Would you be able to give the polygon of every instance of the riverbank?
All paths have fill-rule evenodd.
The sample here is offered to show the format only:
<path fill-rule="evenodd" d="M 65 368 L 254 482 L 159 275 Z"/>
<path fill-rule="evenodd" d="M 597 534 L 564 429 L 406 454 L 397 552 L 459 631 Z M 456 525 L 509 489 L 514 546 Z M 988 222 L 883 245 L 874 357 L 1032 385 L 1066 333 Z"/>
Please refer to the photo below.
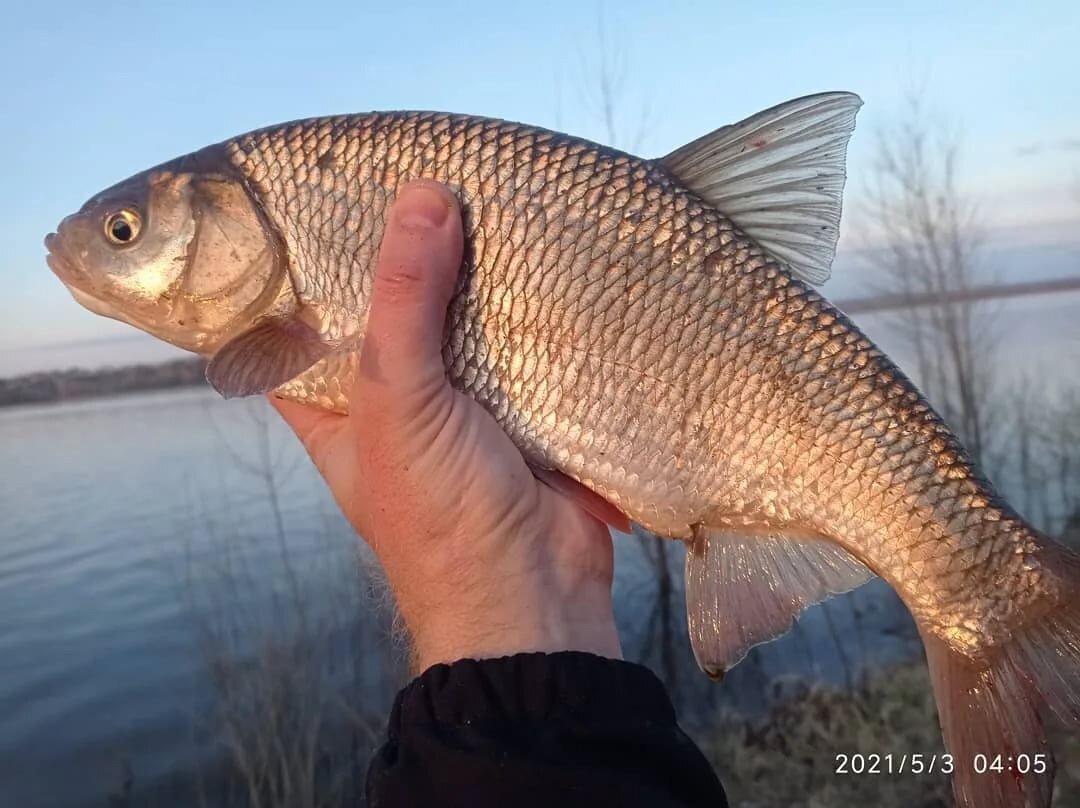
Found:
<path fill-rule="evenodd" d="M 772 683 L 789 691 L 766 714 L 754 720 L 718 717 L 701 704 L 700 711 L 683 710 L 682 723 L 720 775 L 732 808 L 835 808 L 869 804 L 885 808 L 953 808 L 950 776 L 941 770 L 944 751 L 925 664 L 918 661 L 878 671 L 857 689 L 839 688 L 794 681 Z M 176 781 L 158 789 L 141 787 L 137 775 L 127 771 L 125 782 L 108 798 L 115 808 L 142 808 L 159 804 L 181 804 L 208 790 L 213 796 L 210 803 L 221 808 L 241 808 L 250 804 L 251 788 L 259 788 L 234 758 L 228 758 L 205 772 L 192 772 L 193 782 Z M 361 796 L 368 761 L 386 731 L 376 719 L 368 728 L 361 743 L 355 733 L 338 740 L 351 741 L 331 756 L 337 763 L 335 770 L 319 772 L 313 795 L 302 805 L 335 808 L 364 804 Z M 1053 806 L 1057 808 L 1080 808 L 1080 738 L 1057 731 L 1053 740 L 1057 761 Z M 267 791 L 265 803 L 273 808 L 290 804 Z M 913 775 L 910 762 L 918 755 L 925 772 Z"/>
<path fill-rule="evenodd" d="M 726 721 L 711 729 L 689 730 L 723 779 L 732 808 L 778 808 L 797 805 L 806 808 L 836 808 L 840 806 L 875 805 L 884 808 L 948 808 L 954 805 L 949 777 L 937 767 L 930 772 L 931 758 L 941 761 L 944 750 L 926 664 L 920 660 L 878 672 L 854 690 L 796 683 L 797 692 L 774 705 L 764 717 L 755 721 Z M 1057 763 L 1053 805 L 1057 808 L 1080 808 L 1080 737 L 1056 728 L 1051 732 Z M 918 775 L 910 773 L 913 755 L 921 755 L 926 771 Z M 896 771 L 902 758 L 908 763 L 902 774 Z"/>
<path fill-rule="evenodd" d="M 205 362 L 202 358 L 181 359 L 155 364 L 139 364 L 90 370 L 74 369 L 27 374 L 0 380 L 0 407 L 31 404 L 43 404 L 153 390 L 205 385 Z"/>

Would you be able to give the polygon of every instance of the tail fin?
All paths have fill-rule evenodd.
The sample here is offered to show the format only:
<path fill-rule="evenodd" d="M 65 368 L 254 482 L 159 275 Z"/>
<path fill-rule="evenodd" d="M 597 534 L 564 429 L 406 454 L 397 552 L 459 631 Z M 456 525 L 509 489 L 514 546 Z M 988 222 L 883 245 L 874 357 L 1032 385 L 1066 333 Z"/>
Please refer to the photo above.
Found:
<path fill-rule="evenodd" d="M 1071 727 L 1080 723 L 1080 559 L 1057 545 L 1047 548 L 1056 563 L 1052 567 L 1068 584 L 1068 594 L 1047 607 L 1046 611 L 1015 632 L 1008 643 L 995 649 L 989 662 L 973 662 L 934 636 L 923 635 L 945 745 L 954 760 L 953 784 L 958 806 L 965 808 L 1047 808 L 1052 798 L 1054 764 L 1042 720 L 1051 713 Z"/>

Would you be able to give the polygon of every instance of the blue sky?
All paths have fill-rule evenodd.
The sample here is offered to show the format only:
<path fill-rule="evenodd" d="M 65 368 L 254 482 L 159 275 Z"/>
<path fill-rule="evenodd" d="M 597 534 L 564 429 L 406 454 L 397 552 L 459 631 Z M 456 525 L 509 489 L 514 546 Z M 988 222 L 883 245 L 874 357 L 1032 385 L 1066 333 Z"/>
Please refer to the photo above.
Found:
<path fill-rule="evenodd" d="M 597 62 L 597 4 L 550 0 L 538 3 L 423 2 L 241 3 L 172 2 L 9 4 L 0 36 L 0 283 L 0 376 L 42 364 L 137 360 L 158 349 L 131 337 L 131 328 L 82 312 L 45 266 L 41 238 L 95 192 L 147 166 L 256 127 L 304 116 L 394 108 L 440 109 L 524 120 L 604 141 L 604 125 L 579 91 L 583 78 Z M 1030 270 L 1030 276 L 1080 273 L 1079 199 L 1070 191 L 1080 180 L 1080 12 L 1075 3 L 1060 0 L 1041 4 L 995 3 L 993 12 L 939 2 L 889 3 L 888 8 L 853 11 L 844 3 L 609 2 L 603 10 L 607 40 L 625 64 L 624 129 L 632 130 L 643 104 L 651 110 L 640 152 L 658 155 L 706 132 L 788 98 L 833 88 L 857 91 L 866 100 L 849 156 L 849 211 L 873 159 L 874 133 L 900 114 L 906 92 L 923 87 L 926 105 L 962 135 L 966 188 L 979 199 L 989 224 L 1003 237 L 1054 243 L 1059 265 Z M 837 297 L 861 285 L 842 259 L 826 291 Z M 85 343 L 79 350 L 41 347 Z"/>

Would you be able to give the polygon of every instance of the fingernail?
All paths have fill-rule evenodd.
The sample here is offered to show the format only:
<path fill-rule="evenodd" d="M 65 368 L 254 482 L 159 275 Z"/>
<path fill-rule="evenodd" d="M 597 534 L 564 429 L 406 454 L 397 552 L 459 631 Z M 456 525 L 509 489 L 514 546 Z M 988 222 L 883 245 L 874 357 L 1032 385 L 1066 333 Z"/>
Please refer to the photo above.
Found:
<path fill-rule="evenodd" d="M 398 221 L 408 229 L 436 229 L 442 226 L 448 218 L 450 206 L 446 196 L 435 189 L 420 184 L 405 189 L 398 202 L 400 212 Z"/>

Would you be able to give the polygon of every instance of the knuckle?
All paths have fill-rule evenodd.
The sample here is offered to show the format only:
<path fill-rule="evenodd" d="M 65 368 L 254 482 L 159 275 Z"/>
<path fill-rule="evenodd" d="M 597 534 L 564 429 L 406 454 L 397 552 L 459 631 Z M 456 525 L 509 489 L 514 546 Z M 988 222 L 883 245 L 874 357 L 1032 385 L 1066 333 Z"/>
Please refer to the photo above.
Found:
<path fill-rule="evenodd" d="M 428 284 L 425 275 L 418 266 L 407 264 L 402 264 L 384 270 L 376 278 L 376 295 L 381 301 L 385 301 L 395 305 L 409 305 L 418 302 L 426 297 Z"/>

